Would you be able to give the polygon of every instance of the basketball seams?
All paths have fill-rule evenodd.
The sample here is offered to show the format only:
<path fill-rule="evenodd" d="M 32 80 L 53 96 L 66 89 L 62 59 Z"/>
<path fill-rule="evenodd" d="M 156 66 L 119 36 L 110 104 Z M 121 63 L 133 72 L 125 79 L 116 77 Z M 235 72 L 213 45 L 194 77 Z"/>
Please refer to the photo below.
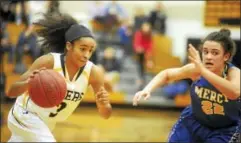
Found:
<path fill-rule="evenodd" d="M 52 80 L 53 78 L 52 83 L 53 81 L 56 86 L 53 87 L 55 87 L 57 92 L 58 92 L 58 97 L 56 98 L 60 98 L 59 97 L 61 93 L 60 92 L 61 89 L 59 89 L 59 83 L 55 80 L 58 80 L 56 78 L 58 77 L 55 77 L 55 74 L 51 74 L 51 71 L 45 71 L 49 73 L 48 75 L 49 75 L 53 77 Z M 56 101 L 57 99 L 55 99 L 55 103 Z M 55 72 L 55 71 L 54 70 L 54 72 Z M 58 73 L 57 72 L 57 74 L 58 74 Z M 52 97 L 51 96 L 51 98 L 52 98 Z"/>
<path fill-rule="evenodd" d="M 46 97 L 48 96 L 45 91 L 43 87 L 42 89 L 44 93 L 45 99 L 49 102 L 47 103 L 52 104 L 52 102 Z M 40 75 L 42 74 L 39 74 L 39 76 L 40 78 L 38 79 L 42 87 L 46 86 L 42 83 L 41 79 L 41 76 Z"/>
<path fill-rule="evenodd" d="M 41 84 L 40 80 L 39 79 L 40 77 L 37 73 L 37 76 L 36 74 L 32 80 L 31 78 L 31 81 L 30 86 L 31 84 L 30 88 L 29 92 L 30 91 L 29 93 L 32 101 L 36 102 L 36 99 L 40 97 L 35 97 L 39 95 L 33 94 L 35 92 L 32 92 L 38 88 L 40 87 L 36 86 L 40 83 Z M 43 92 L 44 94 L 44 90 L 40 90 Z M 43 93 L 38 93 L 41 94 Z"/>

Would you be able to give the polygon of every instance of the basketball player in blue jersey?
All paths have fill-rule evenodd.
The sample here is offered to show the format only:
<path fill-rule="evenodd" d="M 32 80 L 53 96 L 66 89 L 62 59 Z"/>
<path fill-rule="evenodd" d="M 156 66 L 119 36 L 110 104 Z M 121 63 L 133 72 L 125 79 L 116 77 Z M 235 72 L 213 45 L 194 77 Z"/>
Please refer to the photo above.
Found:
<path fill-rule="evenodd" d="M 41 27 L 36 33 L 43 39 L 42 43 L 42 47 L 48 49 L 53 49 L 56 53 L 51 52 L 36 59 L 29 69 L 22 75 L 18 81 L 12 84 L 8 92 L 7 96 L 13 98 L 17 97 L 16 101 L 9 113 L 8 120 L 8 126 L 12 134 L 9 142 L 15 141 L 18 142 L 54 142 L 56 141 L 51 132 L 54 128 L 55 124 L 60 121 L 63 121 L 69 117 L 78 106 L 84 96 L 89 85 L 93 86 L 93 91 L 95 92 L 96 102 L 99 114 L 105 119 L 107 119 L 111 116 L 112 108 L 109 99 L 109 95 L 104 86 L 104 76 L 99 68 L 91 62 L 89 60 L 96 47 L 96 42 L 91 32 L 86 27 L 79 25 L 77 21 L 67 14 L 57 14 L 55 15 L 46 15 L 34 24 Z M 61 74 L 66 79 L 67 87 L 67 92 L 64 100 L 58 107 L 48 108 L 42 108 L 33 103 L 27 92 L 29 84 L 29 80 L 44 69 L 53 69 Z"/>
<path fill-rule="evenodd" d="M 237 142 L 241 131 L 240 127 L 241 113 L 240 90 L 240 69 L 231 64 L 230 62 L 235 52 L 235 46 L 230 37 L 231 32 L 227 29 L 223 29 L 219 31 L 211 33 L 202 41 L 201 48 L 202 61 L 198 52 L 190 43 L 189 48 L 189 58 L 192 62 L 179 68 L 173 68 L 164 70 L 157 74 L 142 91 L 137 92 L 133 99 L 133 105 L 137 105 L 138 102 L 143 96 L 145 100 L 149 98 L 151 94 L 158 86 L 162 86 L 167 83 L 172 81 L 189 78 L 193 81 L 190 92 L 191 96 L 191 105 L 185 108 L 177 122 L 172 129 L 169 135 L 168 142 L 185 143 L 195 143 L 199 142 L 208 143 L 220 143 Z"/>

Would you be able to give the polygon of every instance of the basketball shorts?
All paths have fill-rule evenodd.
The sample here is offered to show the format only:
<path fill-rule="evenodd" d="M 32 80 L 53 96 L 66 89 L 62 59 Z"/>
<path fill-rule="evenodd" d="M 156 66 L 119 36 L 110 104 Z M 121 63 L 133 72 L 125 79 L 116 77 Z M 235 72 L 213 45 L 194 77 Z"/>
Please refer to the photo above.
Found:
<path fill-rule="evenodd" d="M 25 109 L 18 105 L 14 105 L 9 112 L 8 119 L 8 127 L 10 130 L 12 135 L 11 136 L 8 142 L 57 142 L 51 132 L 50 127 L 46 125 L 44 121 L 40 119 L 37 115 L 31 112 L 25 110 Z M 53 127 L 53 129 L 55 125 L 54 123 Z"/>
<path fill-rule="evenodd" d="M 217 129 L 211 129 L 207 127 L 200 124 L 194 117 L 192 113 L 192 110 L 190 106 L 189 106 L 184 109 L 179 119 L 173 127 L 169 135 L 168 140 L 169 143 L 192 143 L 196 142 L 209 143 L 240 143 L 241 124 L 235 126 L 231 126 L 227 128 Z"/>

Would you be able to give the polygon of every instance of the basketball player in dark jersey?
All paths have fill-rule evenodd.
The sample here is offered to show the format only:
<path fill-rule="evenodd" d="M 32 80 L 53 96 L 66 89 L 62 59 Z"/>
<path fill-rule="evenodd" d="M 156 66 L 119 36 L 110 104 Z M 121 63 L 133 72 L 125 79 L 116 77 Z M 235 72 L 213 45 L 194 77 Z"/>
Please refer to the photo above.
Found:
<path fill-rule="evenodd" d="M 234 43 L 230 37 L 231 32 L 227 29 L 222 29 L 219 31 L 210 33 L 207 37 L 203 39 L 201 46 L 202 61 L 198 52 L 190 43 L 189 48 L 189 55 L 190 63 L 180 68 L 167 69 L 161 72 L 157 75 L 154 78 L 142 91 L 137 92 L 133 99 L 133 105 L 137 105 L 137 103 L 143 96 L 145 100 L 149 98 L 151 93 L 159 86 L 162 86 L 171 81 L 189 78 L 193 80 L 190 91 L 191 99 L 191 105 L 185 108 L 177 122 L 172 129 L 168 139 L 169 142 L 188 143 L 204 142 L 205 143 L 219 143 L 238 142 L 240 139 L 241 113 L 240 90 L 240 69 L 231 64 L 230 62 L 235 53 L 235 47 Z"/>

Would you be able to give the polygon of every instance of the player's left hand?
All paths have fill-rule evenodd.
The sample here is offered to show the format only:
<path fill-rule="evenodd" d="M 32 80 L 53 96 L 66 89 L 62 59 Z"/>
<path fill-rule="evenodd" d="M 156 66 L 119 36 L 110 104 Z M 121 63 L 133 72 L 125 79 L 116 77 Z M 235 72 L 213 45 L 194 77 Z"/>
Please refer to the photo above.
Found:
<path fill-rule="evenodd" d="M 203 68 L 204 70 L 204 65 L 202 63 L 200 56 L 199 51 L 194 48 L 192 44 L 189 44 L 189 50 L 188 48 L 189 56 L 188 57 L 191 62 L 195 64 L 197 72 L 199 72 L 201 75 Z"/>
<path fill-rule="evenodd" d="M 105 87 L 101 87 L 100 89 L 96 94 L 96 102 L 101 105 L 108 105 L 110 103 L 109 100 L 109 93 L 103 88 Z"/>

